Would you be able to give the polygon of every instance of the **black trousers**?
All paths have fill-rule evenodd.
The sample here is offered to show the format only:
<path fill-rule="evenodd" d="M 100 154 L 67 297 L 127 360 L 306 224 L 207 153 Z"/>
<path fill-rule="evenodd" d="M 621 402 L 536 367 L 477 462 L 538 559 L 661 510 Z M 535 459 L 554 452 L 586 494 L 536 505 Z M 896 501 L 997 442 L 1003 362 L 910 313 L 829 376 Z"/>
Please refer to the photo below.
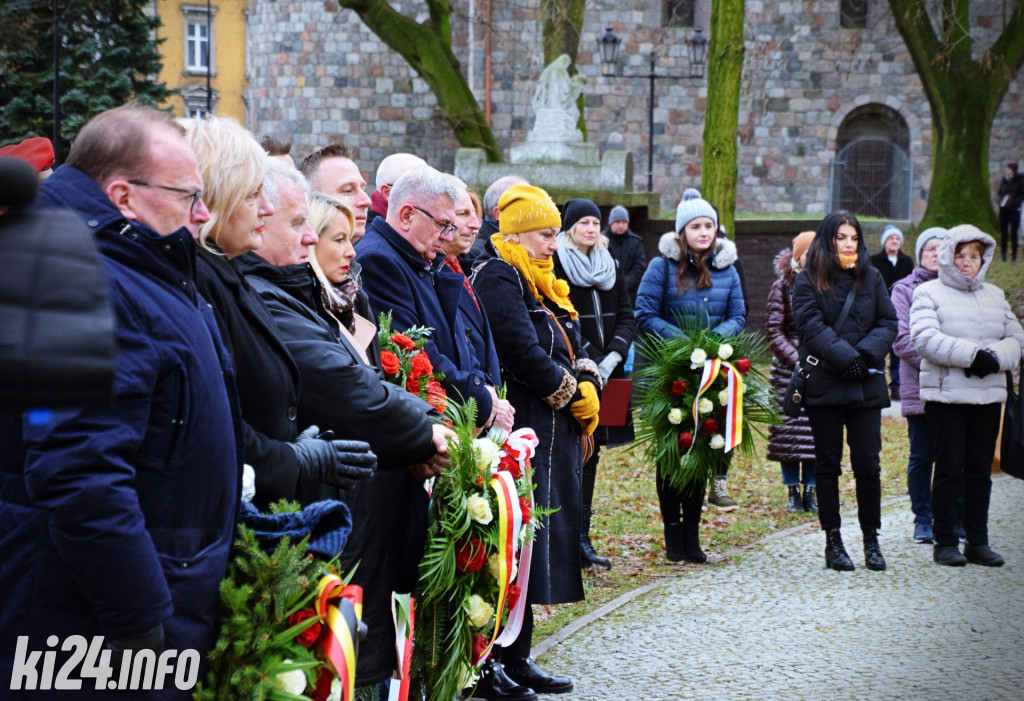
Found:
<path fill-rule="evenodd" d="M 1007 255 L 1007 242 L 1009 238 L 1012 249 L 1012 260 L 1016 262 L 1018 251 L 1018 232 L 1020 225 L 1020 212 L 1015 208 L 1000 208 L 999 213 L 999 229 L 1001 233 L 1000 245 L 1002 261 L 1006 261 Z"/>
<path fill-rule="evenodd" d="M 863 533 L 875 533 L 880 527 L 881 492 L 880 479 L 880 452 L 881 446 L 880 423 L 881 409 L 830 407 L 806 407 L 815 444 L 815 477 L 821 529 L 826 531 L 841 528 L 839 485 L 843 449 L 844 427 L 850 452 L 852 470 L 855 478 L 859 522 Z"/>
<path fill-rule="evenodd" d="M 991 487 L 991 469 L 999 427 L 1000 404 L 974 405 L 925 402 L 925 410 L 933 440 L 935 463 L 932 490 L 933 528 L 936 545 L 957 545 L 958 541 L 954 531 L 958 519 L 960 498 L 963 498 L 963 525 L 967 541 L 974 545 L 988 544 L 987 524 Z"/>

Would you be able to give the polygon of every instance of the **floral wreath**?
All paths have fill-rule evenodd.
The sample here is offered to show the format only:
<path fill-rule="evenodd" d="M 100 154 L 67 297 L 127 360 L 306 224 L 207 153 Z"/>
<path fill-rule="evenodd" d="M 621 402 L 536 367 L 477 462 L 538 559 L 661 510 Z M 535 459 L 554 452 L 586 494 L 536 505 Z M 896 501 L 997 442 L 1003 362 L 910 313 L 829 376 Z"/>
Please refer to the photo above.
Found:
<path fill-rule="evenodd" d="M 381 312 L 378 321 L 378 339 L 381 350 L 381 364 L 385 380 L 400 387 L 425 400 L 433 407 L 443 414 L 446 406 L 446 393 L 439 382 L 444 379 L 444 373 L 435 372 L 424 347 L 433 329 L 429 327 L 414 326 L 402 333 L 391 332 L 392 316 L 390 312 Z"/>

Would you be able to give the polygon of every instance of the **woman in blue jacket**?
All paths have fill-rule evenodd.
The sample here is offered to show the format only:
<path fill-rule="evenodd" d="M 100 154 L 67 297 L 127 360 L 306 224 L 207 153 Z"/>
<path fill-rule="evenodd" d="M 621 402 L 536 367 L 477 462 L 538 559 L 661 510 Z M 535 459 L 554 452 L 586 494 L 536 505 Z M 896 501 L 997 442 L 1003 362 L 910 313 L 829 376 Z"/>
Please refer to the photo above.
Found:
<path fill-rule="evenodd" d="M 677 208 L 675 233 L 664 234 L 659 243 L 660 257 L 651 261 L 638 289 L 635 312 L 639 332 L 664 337 L 684 335 L 683 328 L 702 326 L 723 337 L 736 336 L 744 327 L 746 313 L 739 276 L 733 266 L 736 259 L 736 247 L 730 240 L 717 238 L 718 222 L 717 212 L 709 202 L 697 197 L 683 200 Z M 665 529 L 666 557 L 671 561 L 707 562 L 707 557 L 699 546 L 699 527 L 704 496 L 704 484 L 682 491 L 672 488 L 658 473 L 656 484 Z M 715 482 L 724 492 L 725 474 L 715 476 Z"/>

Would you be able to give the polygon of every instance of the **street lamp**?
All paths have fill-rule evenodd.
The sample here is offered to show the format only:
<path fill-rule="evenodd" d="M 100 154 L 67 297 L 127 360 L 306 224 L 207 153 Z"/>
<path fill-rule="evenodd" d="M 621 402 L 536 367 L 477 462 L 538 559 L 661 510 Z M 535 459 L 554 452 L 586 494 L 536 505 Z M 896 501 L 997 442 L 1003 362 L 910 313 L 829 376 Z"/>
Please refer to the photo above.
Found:
<path fill-rule="evenodd" d="M 656 57 L 653 49 L 650 58 L 649 74 L 623 74 L 619 76 L 632 79 L 645 78 L 649 80 L 648 161 L 648 192 L 653 192 L 653 141 L 655 82 L 659 79 L 703 79 L 707 61 L 708 39 L 704 34 L 702 29 L 696 29 L 686 40 L 687 49 L 688 75 L 672 75 L 656 73 Z M 601 64 L 601 76 L 606 77 L 616 77 L 618 52 L 621 41 L 615 34 L 610 26 L 597 40 Z"/>

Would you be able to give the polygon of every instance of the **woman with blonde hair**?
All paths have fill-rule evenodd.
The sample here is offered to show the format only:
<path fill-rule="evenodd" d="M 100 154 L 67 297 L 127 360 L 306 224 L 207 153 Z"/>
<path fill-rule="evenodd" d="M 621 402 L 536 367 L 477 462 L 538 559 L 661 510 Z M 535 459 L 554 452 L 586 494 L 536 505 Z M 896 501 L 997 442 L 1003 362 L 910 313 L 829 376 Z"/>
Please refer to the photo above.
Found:
<path fill-rule="evenodd" d="M 196 257 L 197 284 L 201 293 L 214 310 L 222 338 L 234 362 L 245 437 L 245 462 L 255 470 L 255 504 L 261 508 L 281 498 L 307 501 L 319 497 L 325 485 L 337 492 L 337 488 L 350 486 L 353 480 L 370 476 L 376 460 L 367 443 L 319 439 L 314 426 L 300 435 L 293 411 L 299 400 L 299 371 L 265 305 L 237 269 L 235 260 L 261 246 L 264 220 L 275 213 L 263 190 L 268 158 L 251 133 L 230 118 L 215 118 L 208 120 L 182 120 L 186 136 L 196 154 L 204 184 L 203 196 L 211 215 L 199 230 L 200 248 Z"/>

